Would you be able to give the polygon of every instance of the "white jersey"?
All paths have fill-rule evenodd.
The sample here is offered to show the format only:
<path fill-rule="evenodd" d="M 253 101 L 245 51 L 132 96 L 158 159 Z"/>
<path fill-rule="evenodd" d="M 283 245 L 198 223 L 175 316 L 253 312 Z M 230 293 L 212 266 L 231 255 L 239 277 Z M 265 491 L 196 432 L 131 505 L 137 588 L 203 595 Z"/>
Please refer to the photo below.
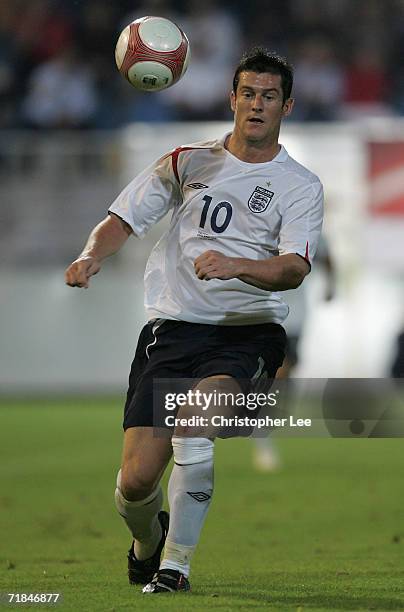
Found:
<path fill-rule="evenodd" d="M 317 177 L 291 158 L 283 147 L 273 161 L 261 163 L 250 163 L 239 160 L 224 147 L 224 139 L 183 146 L 164 156 L 134 179 L 122 192 L 108 209 L 129 224 L 136 236 L 143 237 L 150 227 L 172 209 L 170 228 L 153 248 L 145 270 L 145 307 L 150 318 L 165 318 L 205 324 L 234 325 L 245 325 L 269 322 L 281 323 L 288 315 L 288 306 L 281 300 L 281 293 L 263 290 L 237 279 L 200 281 L 194 272 L 194 260 L 207 250 L 216 250 L 228 256 L 261 260 L 288 253 L 297 253 L 310 262 L 314 256 L 321 229 L 323 213 L 323 196 L 322 185 Z"/>

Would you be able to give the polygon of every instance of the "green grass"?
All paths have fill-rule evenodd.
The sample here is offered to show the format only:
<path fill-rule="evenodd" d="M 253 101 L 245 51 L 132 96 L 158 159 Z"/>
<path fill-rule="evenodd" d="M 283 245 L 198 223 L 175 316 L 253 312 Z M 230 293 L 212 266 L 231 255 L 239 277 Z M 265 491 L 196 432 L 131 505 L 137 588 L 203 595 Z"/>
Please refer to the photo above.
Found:
<path fill-rule="evenodd" d="M 404 610 L 404 453 L 401 439 L 284 439 L 278 442 L 285 467 L 276 475 L 254 473 L 251 464 L 251 443 L 247 440 L 219 441 L 216 445 L 215 495 L 191 571 L 192 593 L 148 598 L 126 583 L 126 553 L 130 537 L 114 508 L 113 493 L 121 446 L 121 400 L 53 400 L 31 402 L 3 401 L 0 408 L 0 592 L 61 592 L 63 597 L 56 610 L 112 611 L 131 610 L 217 610 L 221 612 L 239 610 Z"/>

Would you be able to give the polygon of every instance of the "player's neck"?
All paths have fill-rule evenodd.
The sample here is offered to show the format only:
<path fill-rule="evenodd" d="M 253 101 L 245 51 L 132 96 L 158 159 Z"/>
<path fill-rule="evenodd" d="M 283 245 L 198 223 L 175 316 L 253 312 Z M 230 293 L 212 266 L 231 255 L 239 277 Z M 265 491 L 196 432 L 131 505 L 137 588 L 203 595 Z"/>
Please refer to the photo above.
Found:
<path fill-rule="evenodd" d="M 249 142 L 244 139 L 239 138 L 236 132 L 233 132 L 226 140 L 224 144 L 225 148 L 233 155 L 242 161 L 252 163 L 264 163 L 273 160 L 279 152 L 281 147 L 276 139 L 273 143 Z"/>

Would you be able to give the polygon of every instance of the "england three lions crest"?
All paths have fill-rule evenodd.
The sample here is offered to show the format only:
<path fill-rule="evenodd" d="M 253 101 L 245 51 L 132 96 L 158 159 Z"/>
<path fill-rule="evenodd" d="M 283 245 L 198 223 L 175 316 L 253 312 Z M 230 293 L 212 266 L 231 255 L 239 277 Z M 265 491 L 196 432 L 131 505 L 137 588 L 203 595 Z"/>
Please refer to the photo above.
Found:
<path fill-rule="evenodd" d="M 250 210 L 254 213 L 261 213 L 265 211 L 268 207 L 275 193 L 264 188 L 257 186 L 254 190 L 248 201 L 248 206 Z"/>

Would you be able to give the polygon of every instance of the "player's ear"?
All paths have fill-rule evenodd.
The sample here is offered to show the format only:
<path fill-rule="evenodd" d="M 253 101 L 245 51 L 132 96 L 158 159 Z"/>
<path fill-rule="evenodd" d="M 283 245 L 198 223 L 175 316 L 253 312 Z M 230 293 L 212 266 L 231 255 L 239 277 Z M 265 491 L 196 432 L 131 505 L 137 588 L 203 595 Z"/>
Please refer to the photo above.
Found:
<path fill-rule="evenodd" d="M 236 97 L 234 91 L 231 91 L 230 97 L 230 101 L 231 109 L 234 113 L 235 112 L 236 106 Z"/>
<path fill-rule="evenodd" d="M 290 115 L 293 109 L 295 100 L 293 98 L 289 98 L 284 102 L 283 109 L 283 117 L 286 117 Z"/>

